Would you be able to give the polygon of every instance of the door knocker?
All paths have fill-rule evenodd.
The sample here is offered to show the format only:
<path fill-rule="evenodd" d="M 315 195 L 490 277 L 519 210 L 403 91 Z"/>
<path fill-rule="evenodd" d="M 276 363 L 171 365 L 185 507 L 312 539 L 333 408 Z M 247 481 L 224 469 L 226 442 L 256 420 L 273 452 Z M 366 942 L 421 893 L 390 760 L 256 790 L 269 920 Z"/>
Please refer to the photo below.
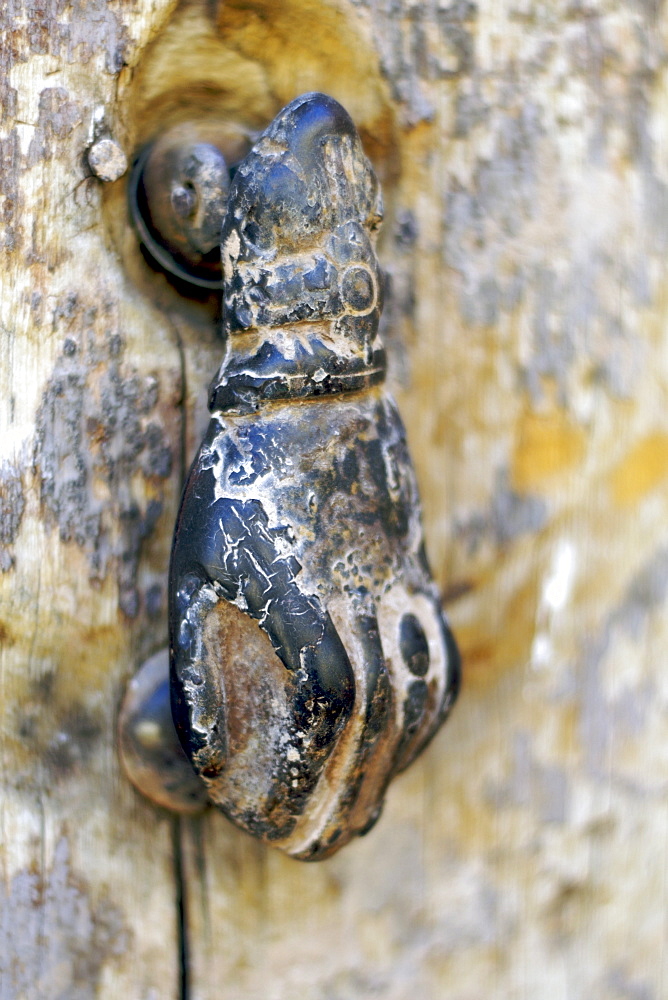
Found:
<path fill-rule="evenodd" d="M 208 395 L 212 419 L 187 479 L 175 529 L 170 570 L 169 623 L 173 720 L 201 790 L 237 825 L 298 859 L 322 859 L 371 827 L 379 815 L 388 781 L 416 757 L 444 720 L 458 693 L 460 659 L 426 563 L 416 483 L 399 414 L 384 386 L 385 354 L 377 333 L 383 285 L 373 243 L 382 217 L 381 192 L 351 118 L 334 99 L 314 92 L 295 99 L 281 111 L 237 167 L 222 224 L 225 356 Z"/>

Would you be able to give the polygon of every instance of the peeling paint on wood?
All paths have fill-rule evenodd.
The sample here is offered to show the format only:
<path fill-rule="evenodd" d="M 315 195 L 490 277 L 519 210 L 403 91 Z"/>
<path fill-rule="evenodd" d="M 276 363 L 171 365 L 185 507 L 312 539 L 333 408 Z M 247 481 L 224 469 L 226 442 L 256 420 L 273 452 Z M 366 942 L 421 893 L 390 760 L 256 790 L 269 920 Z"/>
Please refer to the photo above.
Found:
<path fill-rule="evenodd" d="M 0 999 L 7 1000 L 39 996 L 41 1000 L 61 1000 L 64 996 L 76 1000 L 93 1000 L 98 997 L 104 966 L 121 958 L 131 945 L 131 937 L 124 925 L 122 913 L 107 900 L 93 901 L 87 880 L 72 870 L 67 840 L 64 836 L 57 844 L 52 865 L 43 875 L 29 869 L 16 873 L 10 881 L 7 892 L 0 893 Z"/>
<path fill-rule="evenodd" d="M 25 507 L 25 498 L 20 471 L 12 464 L 5 462 L 0 467 L 0 570 L 5 573 L 12 567 L 14 559 L 11 548 L 12 544 L 15 540 L 21 521 Z"/>
<path fill-rule="evenodd" d="M 1 8 L 0 85 L 0 442 L 0 566 L 0 752 L 4 763 L 0 804 L 0 993 L 3 998 L 174 997 L 178 994 L 178 960 L 170 829 L 164 822 L 143 814 L 119 775 L 114 742 L 114 715 L 120 690 L 135 658 L 165 630 L 164 570 L 170 542 L 159 534 L 173 519 L 178 490 L 169 467 L 180 453 L 179 358 L 170 324 L 157 315 L 148 321 L 108 242 L 100 209 L 100 184 L 90 174 L 84 155 L 99 121 L 118 122 L 121 142 L 127 141 L 116 97 L 120 69 L 138 56 L 169 13 L 171 4 L 20 2 L 10 1 Z M 134 615 L 139 638 L 132 638 L 129 615 Z"/>
<path fill-rule="evenodd" d="M 155 420 L 160 392 L 159 378 L 152 374 L 143 376 L 123 363 L 123 341 L 117 327 L 113 300 L 99 307 L 85 304 L 73 293 L 63 298 L 60 311 L 66 313 L 69 327 L 83 327 L 80 337 L 67 337 L 44 393 L 37 417 L 35 459 L 47 521 L 56 521 L 62 541 L 74 541 L 87 552 L 92 580 L 104 580 L 112 559 L 119 582 L 119 603 L 126 616 L 135 617 L 138 611 L 137 569 L 142 543 L 154 530 L 163 509 L 161 482 L 169 477 L 173 469 L 172 449 L 161 423 Z M 143 497 L 132 485 L 138 475 L 144 479 Z M 96 336 L 95 327 L 103 327 L 105 334 Z M 120 527 L 118 542 L 112 540 Z"/>

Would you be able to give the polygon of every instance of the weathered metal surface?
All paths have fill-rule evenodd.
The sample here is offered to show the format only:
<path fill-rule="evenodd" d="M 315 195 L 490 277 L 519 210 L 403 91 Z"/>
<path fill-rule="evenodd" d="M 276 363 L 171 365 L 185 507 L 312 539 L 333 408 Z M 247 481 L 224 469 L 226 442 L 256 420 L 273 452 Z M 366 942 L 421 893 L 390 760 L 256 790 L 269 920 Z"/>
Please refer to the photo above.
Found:
<path fill-rule="evenodd" d="M 166 808 L 186 814 L 197 813 L 207 805 L 206 790 L 201 780 L 195 773 L 178 740 L 171 716 L 169 689 L 169 651 L 165 648 L 148 659 L 129 683 L 119 714 L 118 727 L 121 760 L 126 773 L 135 786 L 154 802 Z"/>
<path fill-rule="evenodd" d="M 458 691 L 459 661 L 424 554 L 418 494 L 400 416 L 383 386 L 386 356 L 378 336 L 381 280 L 372 240 L 382 217 L 381 191 L 350 117 L 336 101 L 321 94 L 307 94 L 289 104 L 262 135 L 236 172 L 223 228 L 224 318 L 228 351 L 210 392 L 211 422 L 188 479 L 176 526 L 170 576 L 170 628 L 174 717 L 185 748 L 207 785 L 211 799 L 239 826 L 301 859 L 325 858 L 376 821 L 388 781 L 417 755 L 443 721 Z"/>
<path fill-rule="evenodd" d="M 163 269 L 188 284 L 210 289 L 222 288 L 220 260 L 220 234 L 230 182 L 230 167 L 236 164 L 249 148 L 248 134 L 237 125 L 204 121 L 187 121 L 175 125 L 141 149 L 134 163 L 128 191 L 130 213 L 137 235 L 153 260 Z"/>

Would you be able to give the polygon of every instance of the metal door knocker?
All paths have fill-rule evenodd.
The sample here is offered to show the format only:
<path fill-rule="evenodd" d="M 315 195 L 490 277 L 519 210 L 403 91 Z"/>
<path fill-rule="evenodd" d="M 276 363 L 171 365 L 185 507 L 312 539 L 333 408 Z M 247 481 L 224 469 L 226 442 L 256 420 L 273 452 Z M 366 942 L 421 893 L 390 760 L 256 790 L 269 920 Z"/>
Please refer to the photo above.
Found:
<path fill-rule="evenodd" d="M 295 99 L 278 114 L 237 168 L 229 193 L 222 228 L 225 357 L 209 391 L 210 424 L 187 480 L 175 529 L 170 570 L 171 709 L 181 743 L 196 775 L 194 797 L 201 791 L 237 825 L 298 859 L 323 859 L 376 822 L 389 780 L 415 758 L 443 722 L 457 695 L 460 673 L 459 657 L 425 559 L 418 493 L 400 417 L 385 388 L 385 353 L 378 336 L 382 282 L 373 242 L 383 214 L 380 187 L 350 117 L 334 99 L 314 92 Z"/>

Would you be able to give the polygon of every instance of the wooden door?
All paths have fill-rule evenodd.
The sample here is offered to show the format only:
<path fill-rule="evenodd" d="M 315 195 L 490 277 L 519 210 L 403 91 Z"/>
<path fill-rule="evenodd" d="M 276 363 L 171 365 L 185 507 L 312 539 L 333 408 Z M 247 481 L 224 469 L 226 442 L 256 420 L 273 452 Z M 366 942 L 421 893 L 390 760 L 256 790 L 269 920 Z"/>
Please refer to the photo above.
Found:
<path fill-rule="evenodd" d="M 666 339 L 668 218 L 667 71 L 668 20 L 662 2 L 574 4 L 452 0 L 234 0 L 219 2 L 11 0 L 5 4 L 0 78 L 2 215 L 0 541 L 1 844 L 0 991 L 1 1000 L 363 1000 L 477 1000 L 481 997 L 616 1000 L 666 996 L 667 690 L 663 669 L 668 641 L 668 352 Z M 124 687 L 143 659 L 166 643 L 166 567 L 181 481 L 206 422 L 206 387 L 220 360 L 215 296 L 186 297 L 146 262 L 127 220 L 126 173 L 110 182 L 93 175 L 87 153 L 100 138 L 110 138 L 120 159 L 170 124 L 197 115 L 261 128 L 292 97 L 312 88 L 330 92 L 352 113 L 385 189 L 386 215 L 379 256 L 388 274 L 384 323 L 392 386 L 405 419 L 421 486 L 430 556 L 464 659 L 464 688 L 452 718 L 420 760 L 391 787 L 383 818 L 372 832 L 329 861 L 305 866 L 257 844 L 215 813 L 178 820 L 139 797 L 119 768 L 115 725 Z"/>

